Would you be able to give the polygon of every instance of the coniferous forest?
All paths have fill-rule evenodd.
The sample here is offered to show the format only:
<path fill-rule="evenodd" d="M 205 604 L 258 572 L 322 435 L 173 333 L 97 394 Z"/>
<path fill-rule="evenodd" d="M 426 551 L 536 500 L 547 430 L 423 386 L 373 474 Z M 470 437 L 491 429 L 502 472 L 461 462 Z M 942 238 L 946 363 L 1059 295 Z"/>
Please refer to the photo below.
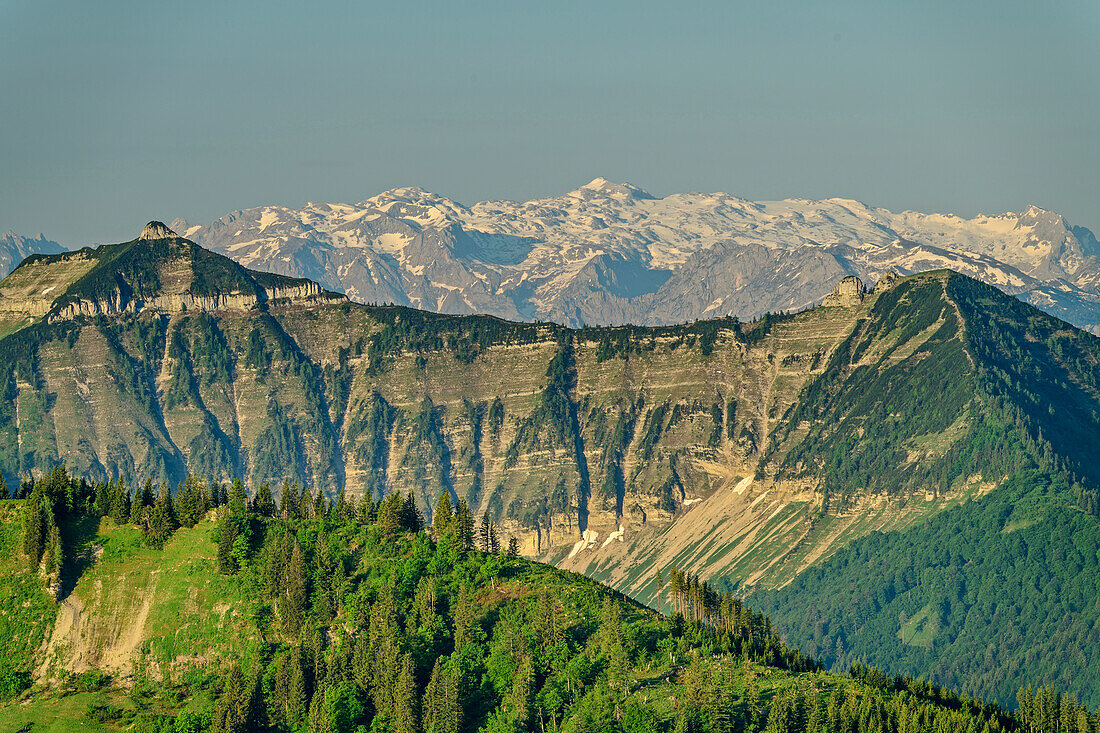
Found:
<path fill-rule="evenodd" d="M 784 643 L 769 618 L 676 567 L 661 574 L 673 615 L 661 616 L 583 577 L 524 560 L 488 517 L 475 518 L 464 501 L 441 495 L 429 528 L 409 495 L 391 494 L 381 501 L 332 499 L 291 484 L 248 492 L 240 482 L 221 486 L 192 477 L 172 491 L 151 484 L 91 483 L 59 467 L 36 481 L 24 482 L 5 505 L 5 543 L 17 540 L 23 565 L 0 617 L 3 645 L 0 661 L 0 720 L 39 731 L 45 709 L 70 710 L 66 724 L 80 723 L 102 730 L 199 731 L 393 731 L 401 733 L 479 731 L 1011 731 L 1083 733 L 1100 731 L 1100 717 L 1051 687 L 1021 689 L 1015 713 L 920 680 L 853 663 L 847 676 L 824 671 L 820 664 Z M 110 546 L 127 529 L 150 558 L 166 560 L 185 535 L 206 529 L 208 541 L 206 571 L 230 580 L 224 601 L 240 601 L 249 609 L 244 643 L 227 655 L 163 665 L 152 648 L 143 648 L 132 674 L 121 680 L 100 669 L 62 673 L 54 685 L 31 684 L 35 652 L 19 634 L 19 624 L 70 592 L 82 565 L 78 544 L 89 535 Z"/>

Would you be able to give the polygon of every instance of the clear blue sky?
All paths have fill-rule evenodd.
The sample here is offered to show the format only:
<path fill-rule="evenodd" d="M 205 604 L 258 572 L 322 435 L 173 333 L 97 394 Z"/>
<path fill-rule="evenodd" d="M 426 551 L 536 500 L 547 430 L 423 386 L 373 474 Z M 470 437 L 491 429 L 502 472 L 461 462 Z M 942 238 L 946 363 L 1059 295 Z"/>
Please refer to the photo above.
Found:
<path fill-rule="evenodd" d="M 723 190 L 750 198 L 846 196 L 894 209 L 995 213 L 1034 203 L 1063 212 L 1072 222 L 1100 229 L 1100 5 L 1096 0 L 1037 2 L 993 1 L 674 2 L 357 2 L 337 3 L 0 0 L 0 230 L 38 233 L 72 244 L 130 239 L 150 217 L 206 222 L 233 209 L 269 203 L 296 205 L 309 201 L 358 201 L 388 188 L 415 184 L 467 203 L 488 198 L 524 199 L 570 190 L 596 176 L 629 181 L 656 193 Z"/>

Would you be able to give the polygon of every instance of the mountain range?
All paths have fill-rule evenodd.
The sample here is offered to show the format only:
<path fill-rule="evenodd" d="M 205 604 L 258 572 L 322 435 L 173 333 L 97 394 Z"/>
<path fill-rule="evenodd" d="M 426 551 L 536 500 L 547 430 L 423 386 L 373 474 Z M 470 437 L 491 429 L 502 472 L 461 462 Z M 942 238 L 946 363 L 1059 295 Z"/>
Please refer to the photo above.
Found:
<path fill-rule="evenodd" d="M 524 554 L 587 574 L 658 608 L 665 603 L 659 572 L 672 567 L 758 599 L 780 624 L 800 618 L 796 631 L 828 663 L 904 661 L 907 669 L 929 668 L 972 694 L 1007 699 L 1023 680 L 1057 681 L 1091 704 L 1100 697 L 1095 674 L 1063 679 L 1066 668 L 1097 669 L 1099 547 L 1100 339 L 965 275 L 942 269 L 903 277 L 888 272 L 871 285 L 849 274 L 821 284 L 824 304 L 796 314 L 766 316 L 752 323 L 724 317 L 679 326 L 580 327 L 357 304 L 308 280 L 250 270 L 154 222 L 132 242 L 29 258 L 0 283 L 0 469 L 8 485 L 65 461 L 74 473 L 94 479 L 181 481 L 190 473 L 284 491 L 295 482 L 338 495 L 382 497 L 406 491 L 429 522 L 441 492 L 497 523 Z M 868 560 L 889 556 L 873 543 L 885 535 L 906 552 L 865 578 Z M 1006 647 L 988 636 L 1013 617 L 1021 636 Z M 1054 665 L 1035 678 L 1024 662 L 1039 651 Z"/>
<path fill-rule="evenodd" d="M 196 242 L 258 270 L 308 278 L 362 303 L 390 303 L 445 313 L 484 313 L 515 320 L 548 320 L 571 326 L 621 324 L 665 325 L 729 315 L 748 320 L 769 312 L 800 310 L 820 302 L 837 279 L 852 274 L 869 281 L 890 270 L 906 274 L 944 267 L 980 279 L 1082 328 L 1100 333 L 1100 246 L 1090 229 L 1070 225 L 1058 214 L 1031 205 L 1021 212 L 965 219 L 950 215 L 894 212 L 846 199 L 755 202 L 724 193 L 686 193 L 657 198 L 634 186 L 599 178 L 569 193 L 525 202 L 489 201 L 467 206 L 415 187 L 393 189 L 356 204 L 312 203 L 298 209 L 270 205 L 235 211 L 203 226 L 176 219 L 170 227 Z M 0 274 L 5 274 L 29 253 L 61 251 L 56 243 L 8 236 L 0 242 Z"/>
<path fill-rule="evenodd" d="M 571 326 L 621 324 L 665 325 L 728 315 L 750 320 L 767 312 L 799 310 L 820 302 L 838 278 L 854 274 L 871 281 L 889 269 L 905 274 L 946 267 L 996 286 L 1078 326 L 1100 333 L 1100 245 L 1089 229 L 1071 226 L 1058 214 L 1031 205 L 1021 212 L 965 219 L 949 215 L 894 212 L 845 199 L 756 202 L 723 193 L 686 193 L 657 198 L 634 186 L 599 178 L 569 193 L 525 202 L 489 201 L 467 206 L 418 188 L 396 188 L 354 205 L 314 203 L 299 209 L 269 206 L 236 211 L 203 226 L 173 221 L 174 230 L 249 267 L 312 279 L 359 302 L 400 304 L 445 313 L 485 313 L 511 319 L 552 321 Z"/>

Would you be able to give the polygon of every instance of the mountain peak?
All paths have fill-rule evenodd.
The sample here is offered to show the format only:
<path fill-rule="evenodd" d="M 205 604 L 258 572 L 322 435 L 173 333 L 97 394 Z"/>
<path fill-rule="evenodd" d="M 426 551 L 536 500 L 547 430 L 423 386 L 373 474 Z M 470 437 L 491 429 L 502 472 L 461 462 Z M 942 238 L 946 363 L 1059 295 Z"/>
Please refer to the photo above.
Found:
<path fill-rule="evenodd" d="M 655 198 L 646 191 L 627 182 L 617 183 L 602 177 L 597 177 L 577 190 L 576 193 L 585 192 L 593 192 L 613 197 L 636 199 L 642 200 Z"/>
<path fill-rule="evenodd" d="M 152 240 L 172 238 L 179 236 L 175 232 L 162 222 L 153 220 L 149 222 L 143 229 L 139 237 L 142 240 Z"/>

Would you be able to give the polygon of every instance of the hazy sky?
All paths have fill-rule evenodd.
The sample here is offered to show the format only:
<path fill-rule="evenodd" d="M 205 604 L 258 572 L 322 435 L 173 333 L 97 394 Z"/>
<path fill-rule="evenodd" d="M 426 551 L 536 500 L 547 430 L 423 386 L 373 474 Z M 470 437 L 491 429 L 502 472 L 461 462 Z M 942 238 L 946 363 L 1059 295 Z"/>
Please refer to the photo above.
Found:
<path fill-rule="evenodd" d="M 392 187 L 415 184 L 466 203 L 489 198 L 525 199 L 570 190 L 597 176 L 628 181 L 656 193 L 723 190 L 753 199 L 843 196 L 894 209 L 995 213 L 1035 203 L 1061 212 L 1074 223 L 1100 228 L 1100 1 L 992 1 L 634 2 L 562 1 L 329 3 L 0 0 L 0 231 L 39 232 L 68 244 L 130 240 L 150 218 L 208 221 L 234 209 L 269 203 L 295 205 L 310 201 L 358 201 Z"/>

